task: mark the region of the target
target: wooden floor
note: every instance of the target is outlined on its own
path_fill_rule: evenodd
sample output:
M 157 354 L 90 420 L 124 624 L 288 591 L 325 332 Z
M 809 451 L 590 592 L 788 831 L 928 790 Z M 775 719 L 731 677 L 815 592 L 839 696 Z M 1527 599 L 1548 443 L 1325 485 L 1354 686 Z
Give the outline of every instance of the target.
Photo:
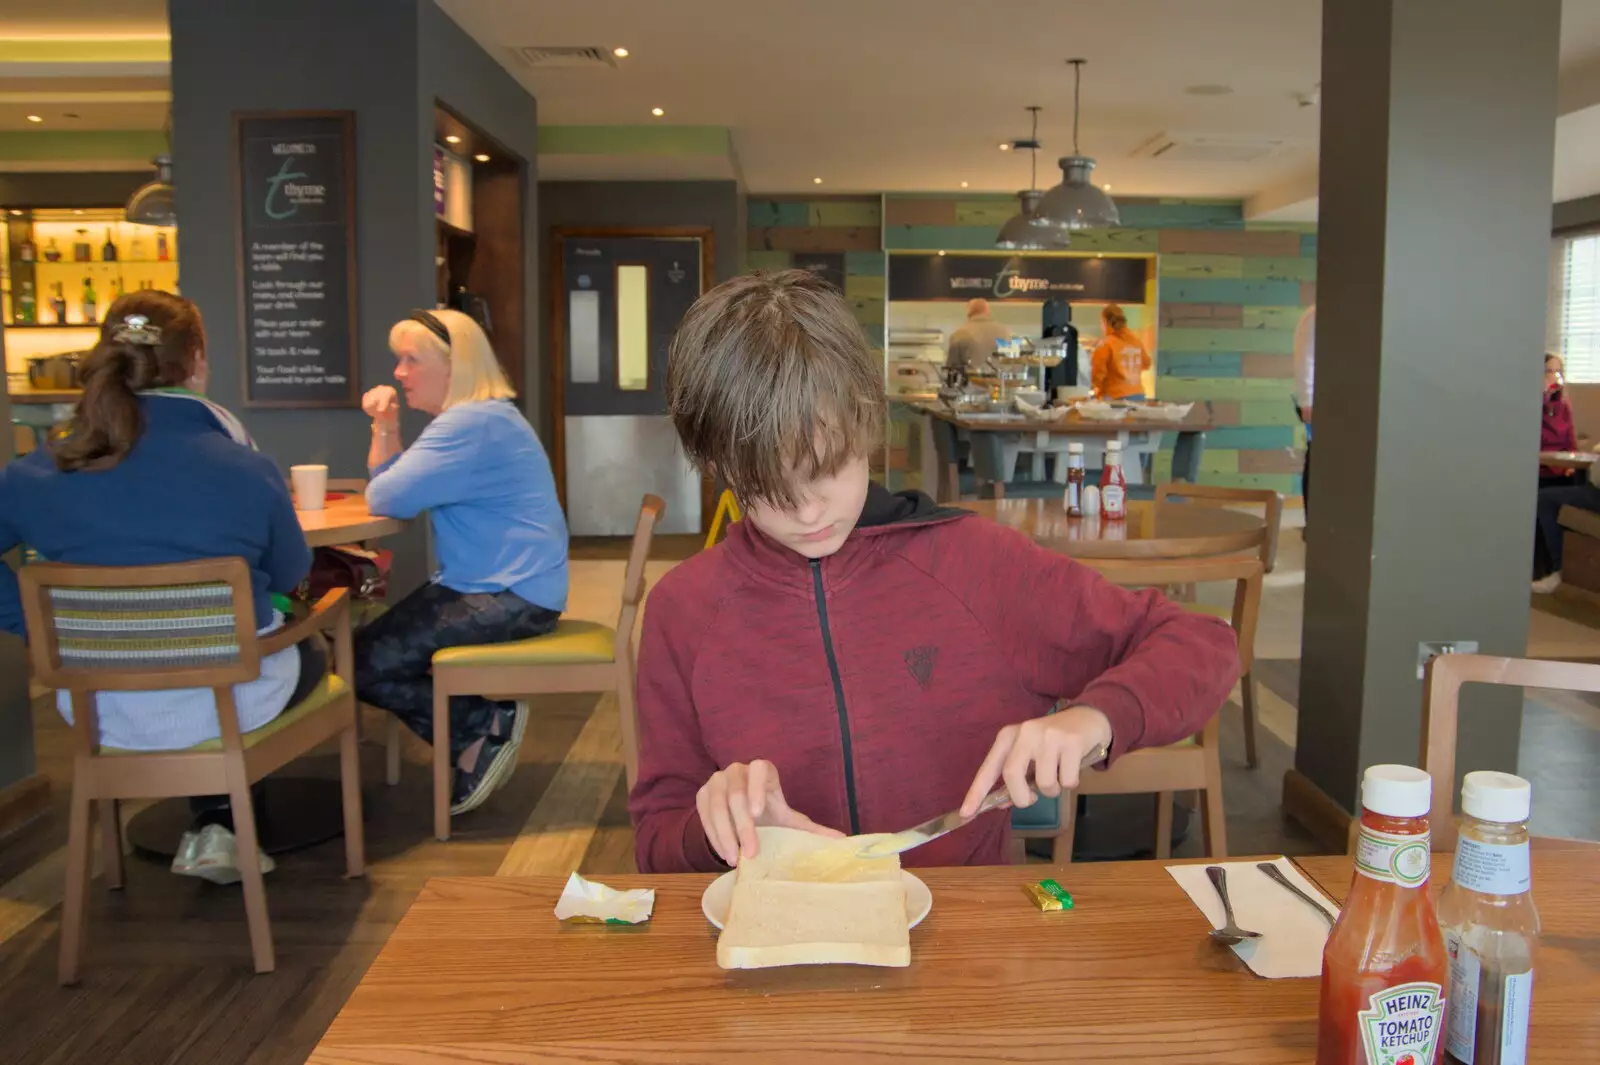
M 301 1065 L 426 879 L 433 876 L 584 872 L 598 877 L 634 870 L 614 709 L 608 697 L 539 698 L 517 774 L 483 809 L 455 820 L 456 838 L 443 845 L 431 839 L 427 748 L 408 738 L 401 784 L 383 787 L 380 750 L 364 749 L 369 876 L 345 882 L 341 843 L 283 856 L 267 884 L 280 968 L 270 976 L 253 976 L 239 890 L 171 875 L 164 864 L 132 856 L 125 890 L 113 894 L 94 882 L 84 985 L 64 991 L 54 981 L 69 763 L 67 730 L 45 699 L 35 707 L 40 768 L 52 781 L 52 813 L 0 844 L 0 1064 L 63 1065 L 106 1062 Z M 1244 768 L 1237 701 L 1223 715 L 1224 788 L 1231 852 L 1307 854 L 1320 848 L 1283 817 L 1278 806 L 1283 773 L 1291 764 L 1298 668 L 1292 659 L 1257 658 L 1263 721 L 1260 768 Z M 1580 699 L 1530 692 L 1523 762 L 1546 767 L 1539 791 L 1541 830 L 1600 838 L 1592 768 L 1600 757 L 1600 709 Z M 592 567 L 614 585 L 621 577 L 614 549 L 584 544 L 574 549 L 574 559 L 602 559 L 574 567 L 574 601 L 590 596 L 578 574 Z M 292 767 L 294 773 L 333 777 L 337 759 L 323 755 Z M 1197 828 L 1177 853 L 1199 854 Z M 694 550 L 687 540 L 670 546 L 672 556 Z

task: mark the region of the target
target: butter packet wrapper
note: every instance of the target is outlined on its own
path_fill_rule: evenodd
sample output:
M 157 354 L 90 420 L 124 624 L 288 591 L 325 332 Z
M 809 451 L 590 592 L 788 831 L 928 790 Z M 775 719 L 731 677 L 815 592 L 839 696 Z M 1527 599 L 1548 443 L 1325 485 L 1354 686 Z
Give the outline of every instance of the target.
M 555 908 L 555 916 L 562 922 L 636 925 L 648 921 L 652 914 L 655 897 L 655 889 L 616 890 L 599 883 L 587 880 L 574 872 L 570 876 Z
M 1074 908 L 1074 899 L 1055 879 L 1047 879 L 1036 883 L 1028 883 L 1023 885 L 1024 890 L 1037 909 L 1047 912 L 1068 910 Z

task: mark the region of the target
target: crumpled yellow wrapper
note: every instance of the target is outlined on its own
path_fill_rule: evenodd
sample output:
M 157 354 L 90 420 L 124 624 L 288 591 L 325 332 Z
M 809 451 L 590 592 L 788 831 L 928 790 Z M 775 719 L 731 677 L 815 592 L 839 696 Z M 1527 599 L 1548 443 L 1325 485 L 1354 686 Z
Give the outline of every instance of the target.
M 655 897 L 655 889 L 639 889 L 619 891 L 572 873 L 555 908 L 555 916 L 563 922 L 635 925 L 648 921 L 652 914 Z

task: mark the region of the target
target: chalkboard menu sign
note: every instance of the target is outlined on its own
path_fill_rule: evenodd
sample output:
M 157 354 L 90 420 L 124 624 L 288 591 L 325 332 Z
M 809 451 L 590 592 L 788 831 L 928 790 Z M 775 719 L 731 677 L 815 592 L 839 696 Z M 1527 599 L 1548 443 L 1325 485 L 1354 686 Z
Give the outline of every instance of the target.
M 1147 258 L 1037 256 L 892 254 L 888 265 L 888 298 L 892 301 L 915 301 L 968 300 L 974 298 L 1041 303 L 1050 298 L 1104 302 L 1117 301 L 1138 304 L 1145 301 Z
M 359 401 L 355 321 L 354 164 L 353 112 L 255 112 L 235 115 L 236 178 L 245 406 L 299 408 L 356 406 Z

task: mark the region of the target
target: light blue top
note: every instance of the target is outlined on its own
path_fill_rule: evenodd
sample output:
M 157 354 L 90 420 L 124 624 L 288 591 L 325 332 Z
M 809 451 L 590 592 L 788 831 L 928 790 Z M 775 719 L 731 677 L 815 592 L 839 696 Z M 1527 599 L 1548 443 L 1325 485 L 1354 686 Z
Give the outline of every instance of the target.
M 407 519 L 429 510 L 439 568 L 435 581 L 462 594 L 510 590 L 533 605 L 564 612 L 568 593 L 568 534 L 549 460 L 527 420 L 507 399 L 459 403 L 436 416 L 409 448 L 374 470 L 365 495 L 372 514 Z

